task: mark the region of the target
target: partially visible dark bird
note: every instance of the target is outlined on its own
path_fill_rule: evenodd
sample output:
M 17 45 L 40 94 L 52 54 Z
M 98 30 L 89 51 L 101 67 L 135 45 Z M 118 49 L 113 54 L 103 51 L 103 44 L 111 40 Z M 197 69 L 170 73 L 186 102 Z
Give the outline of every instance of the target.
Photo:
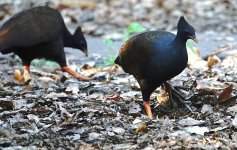
M 65 54 L 64 47 L 70 47 L 74 48 L 79 49 L 88 55 L 87 47 L 87 43 L 85 38 L 79 26 L 74 33 L 75 34 L 71 34 L 68 30 L 61 15 L 57 10 L 47 7 L 40 6 L 27 10 L 21 12 L 15 15 L 5 22 L 0 29 L 0 52 L 4 54 L 13 52 L 21 58 L 24 72 L 23 76 L 25 81 L 30 78 L 30 64 L 32 60 L 38 58 L 42 58 L 54 61 L 58 63 L 61 67 L 62 71 L 68 72 L 70 74 L 80 80 L 89 80 L 90 78 L 82 75 L 72 70 L 67 66 Z
M 134 36 L 124 43 L 121 48 L 118 56 L 115 61 L 115 63 L 121 66 L 125 72 L 131 74 L 135 77 L 139 84 L 141 89 L 145 109 L 147 114 L 151 120 L 153 116 L 151 110 L 149 101 L 151 93 L 159 86 L 177 75 L 182 72 L 185 68 L 187 64 L 188 58 L 186 46 L 186 42 L 189 38 L 197 42 L 194 28 L 186 21 L 184 17 L 180 17 L 177 27 L 178 28 L 177 35 L 164 31 L 155 31 L 145 32 Z M 169 95 L 171 91 L 173 89 L 168 89 Z

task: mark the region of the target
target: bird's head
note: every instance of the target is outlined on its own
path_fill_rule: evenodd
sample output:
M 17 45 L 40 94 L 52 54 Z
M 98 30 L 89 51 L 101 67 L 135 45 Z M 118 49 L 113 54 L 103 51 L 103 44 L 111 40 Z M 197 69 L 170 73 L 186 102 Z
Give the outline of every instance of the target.
M 195 29 L 187 22 L 183 16 L 180 17 L 177 27 L 178 29 L 178 35 L 179 33 L 181 37 L 185 40 L 191 39 L 192 40 L 197 43 L 198 41 L 195 34 Z
M 87 42 L 84 36 L 80 27 L 78 27 L 74 33 L 73 35 L 74 39 L 74 48 L 78 48 L 79 49 L 83 52 L 84 52 L 86 56 L 88 56 L 87 43 Z

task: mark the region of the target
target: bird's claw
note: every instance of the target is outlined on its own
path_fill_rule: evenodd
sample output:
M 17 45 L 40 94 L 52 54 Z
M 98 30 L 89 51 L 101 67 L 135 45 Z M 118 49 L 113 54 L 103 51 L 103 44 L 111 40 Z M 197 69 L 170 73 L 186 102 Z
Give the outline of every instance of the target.
M 66 72 L 73 76 L 79 80 L 84 81 L 88 81 L 93 79 L 94 78 L 88 77 L 78 73 L 67 66 L 65 66 L 60 68 L 63 70 L 61 71 Z
M 182 104 L 186 106 L 191 112 L 193 111 L 190 106 L 186 103 L 185 104 L 185 100 L 184 96 L 181 96 L 183 95 L 179 93 L 170 83 L 166 82 L 165 81 L 164 85 L 166 89 L 167 90 L 168 90 L 169 95 L 169 99 L 172 106 L 172 102 L 173 98 L 172 94 L 174 94 L 174 96 L 176 96 L 178 101 Z
M 14 72 L 14 76 L 18 81 L 20 86 L 25 86 L 30 84 L 32 80 L 30 79 L 30 75 L 27 73 L 28 74 L 24 73 L 22 77 L 22 75 L 20 71 L 21 70 L 15 70 Z
M 32 80 L 33 79 L 29 79 L 25 81 L 23 85 L 25 86 L 30 84 Z

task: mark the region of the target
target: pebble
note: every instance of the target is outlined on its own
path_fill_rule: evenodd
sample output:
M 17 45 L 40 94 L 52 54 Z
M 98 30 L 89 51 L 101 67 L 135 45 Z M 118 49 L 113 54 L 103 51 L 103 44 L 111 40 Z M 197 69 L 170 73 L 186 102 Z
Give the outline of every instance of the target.
M 88 137 L 88 141 L 92 141 L 98 139 L 100 135 L 99 133 L 93 132 L 91 133 L 89 133 Z

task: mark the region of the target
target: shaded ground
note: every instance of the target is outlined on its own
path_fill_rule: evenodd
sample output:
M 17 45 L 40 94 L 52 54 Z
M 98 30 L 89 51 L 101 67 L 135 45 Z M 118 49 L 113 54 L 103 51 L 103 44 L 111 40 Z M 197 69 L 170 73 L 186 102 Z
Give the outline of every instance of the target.
M 0 88 L 0 148 L 5 149 L 54 149 L 58 148 L 65 149 L 187 149 L 236 149 L 237 136 L 236 132 L 237 128 L 236 84 L 237 80 L 237 56 L 232 54 L 226 57 L 222 53 L 222 61 L 212 56 L 207 62 L 200 58 L 195 47 L 189 47 L 189 67 L 170 82 L 182 93 L 186 100 L 186 104 L 193 110 L 191 111 L 185 106 L 175 101 L 172 108 L 168 105 L 163 104 L 167 98 L 162 89 L 158 88 L 151 96 L 152 110 L 156 119 L 151 120 L 147 119 L 143 108 L 141 94 L 137 83 L 132 76 L 127 75 L 118 67 L 113 65 L 105 66 L 106 61 L 111 63 L 109 54 L 115 55 L 124 36 L 124 31 L 131 21 L 137 21 L 148 29 L 160 29 L 175 30 L 176 22 L 179 15 L 185 14 L 196 27 L 198 32 L 199 44 L 194 46 L 199 48 L 203 56 L 226 45 L 228 50 L 236 51 L 236 25 L 235 16 L 230 16 L 236 11 L 236 4 L 232 1 L 219 1 L 215 0 L 203 2 L 199 1 L 188 1 L 182 0 L 182 5 L 169 0 L 169 4 L 174 4 L 175 7 L 171 7 L 163 2 L 151 0 L 152 1 L 141 0 L 138 4 L 137 0 L 129 2 L 121 1 L 103 1 L 95 3 L 97 1 L 81 1 L 80 8 L 72 9 L 70 3 L 64 6 L 69 8 L 61 11 L 69 27 L 73 28 L 80 23 L 84 31 L 88 34 L 88 42 L 90 54 L 88 58 L 84 57 L 81 52 L 66 48 L 68 62 L 71 67 L 87 75 L 95 76 L 94 80 L 87 82 L 78 81 L 57 69 L 57 65 L 43 61 L 36 61 L 32 69 L 33 86 L 30 91 L 28 86 L 20 86 L 12 75 L 15 69 L 21 68 L 21 61 L 13 55 L 0 55 L 0 73 L 1 77 Z M 105 39 L 113 41 L 113 44 L 106 44 Z M 72 24 L 72 15 L 77 20 Z M 85 14 L 84 18 L 75 14 Z M 176 6 L 181 6 L 179 10 L 175 10 Z M 14 3 L 14 8 L 20 4 Z M 157 15 L 162 19 L 157 21 Z
M 187 104 L 192 108 L 193 112 L 191 112 L 184 106 L 175 102 L 172 109 L 168 106 L 161 105 L 160 98 L 167 98 L 160 95 L 162 89 L 158 89 L 151 97 L 152 108 L 156 119 L 152 120 L 148 120 L 143 109 L 141 94 L 134 78 L 125 74 L 118 68 L 114 66 L 108 67 L 86 67 L 89 69 L 77 68 L 86 74 L 93 74 L 96 79 L 90 82 L 80 82 L 59 71 L 54 71 L 54 67 L 32 67 L 32 77 L 34 80 L 33 90 L 25 91 L 26 87 L 17 85 L 17 81 L 12 76 L 14 69 L 20 67 L 19 63 L 10 57 L 6 57 L 0 61 L 2 67 L 1 72 L 1 110 L 0 114 L 1 122 L 1 138 L 0 147 L 5 148 L 11 146 L 11 149 L 26 147 L 30 149 L 43 148 L 51 149 L 56 148 L 74 148 L 78 147 L 82 148 L 101 149 L 140 149 L 145 148 L 149 149 L 166 148 L 178 149 L 189 148 L 236 148 L 236 122 L 235 113 L 237 112 L 235 102 L 236 90 L 233 91 L 230 100 L 228 92 L 231 92 L 231 87 L 222 99 L 220 95 L 228 85 L 232 85 L 236 88 L 236 57 L 228 58 L 209 69 L 204 64 L 197 66 L 191 64 L 191 69 L 187 69 L 178 76 L 172 80 L 172 84 L 179 88 L 187 100 Z M 101 62 L 98 58 L 94 57 L 90 57 L 90 62 Z M 14 67 L 9 67 L 10 62 L 14 63 Z

